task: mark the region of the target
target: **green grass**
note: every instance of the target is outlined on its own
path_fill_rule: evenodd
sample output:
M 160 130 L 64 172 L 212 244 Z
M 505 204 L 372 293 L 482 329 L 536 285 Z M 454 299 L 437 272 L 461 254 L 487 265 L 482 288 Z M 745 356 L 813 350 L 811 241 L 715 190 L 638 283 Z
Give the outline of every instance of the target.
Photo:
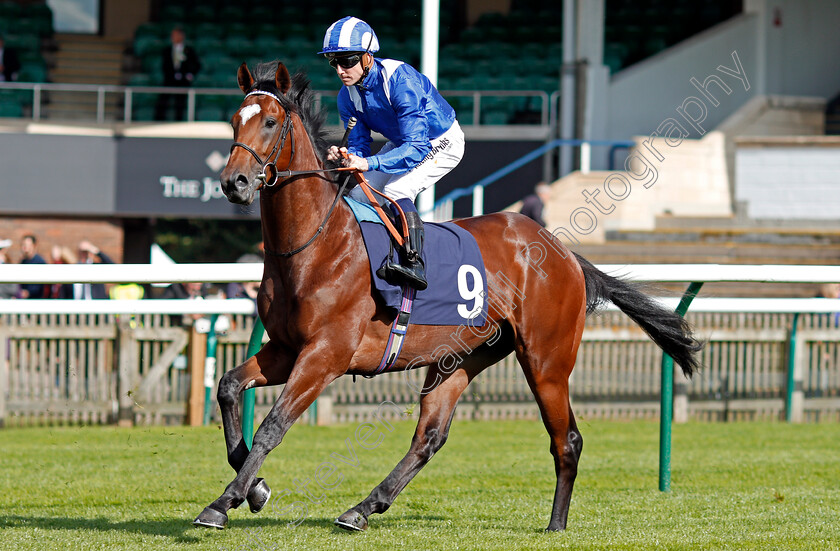
M 553 496 L 554 475 L 546 433 L 537 422 L 460 422 L 453 425 L 448 443 L 384 515 L 373 515 L 366 533 L 347 533 L 332 526 L 333 519 L 365 497 L 405 453 L 413 431 L 413 423 L 398 423 L 375 450 L 367 450 L 354 443 L 355 426 L 313 427 L 296 425 L 261 470 L 277 495 L 316 476 L 317 467 L 334 453 L 348 455 L 345 439 L 350 438 L 362 467 L 339 466 L 343 480 L 325 493 L 320 503 L 310 503 L 300 526 L 287 525 L 299 515 L 283 508 L 303 498 L 299 493 L 280 497 L 255 516 L 245 506 L 230 512 L 230 527 L 224 531 L 193 528 L 190 521 L 222 491 L 233 475 L 224 458 L 223 435 L 219 428 L 63 428 L 7 429 L 0 431 L 0 550 L 166 549 L 260 551 L 268 549 L 630 549 L 840 549 L 840 425 L 734 424 L 691 424 L 674 426 L 672 492 L 665 494 L 657 490 L 658 424 L 650 422 L 581 422 L 584 448 L 566 533 L 544 534 Z

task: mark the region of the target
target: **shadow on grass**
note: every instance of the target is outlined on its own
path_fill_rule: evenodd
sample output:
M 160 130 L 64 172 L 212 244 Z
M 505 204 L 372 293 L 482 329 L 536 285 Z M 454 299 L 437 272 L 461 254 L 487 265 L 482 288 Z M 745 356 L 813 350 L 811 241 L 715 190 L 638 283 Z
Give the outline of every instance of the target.
M 423 514 L 414 514 L 390 515 L 386 514 L 385 516 L 373 515 L 368 519 L 370 524 L 368 531 L 379 528 L 388 529 L 397 528 L 409 522 L 421 522 L 425 524 L 436 522 L 445 522 L 452 519 L 447 517 Z M 299 526 L 317 527 L 333 529 L 338 533 L 354 534 L 359 532 L 340 528 L 334 524 L 335 517 L 310 518 L 303 519 Z
M 47 530 L 90 531 L 108 532 L 117 531 L 132 534 L 138 533 L 155 536 L 167 536 L 180 543 L 198 543 L 205 540 L 204 533 L 213 533 L 217 530 L 194 526 L 190 519 L 143 520 L 114 521 L 107 518 L 88 518 L 48 517 L 13 515 L 0 515 L 0 530 L 15 528 Z M 379 517 L 375 516 L 370 529 L 391 529 L 403 526 L 408 522 L 445 522 L 447 517 L 428 515 L 410 514 Z M 231 519 L 227 532 L 261 529 L 271 527 L 292 530 L 296 528 L 284 520 L 273 518 L 253 518 Z M 355 532 L 344 530 L 334 525 L 334 518 L 305 518 L 298 526 L 324 529 L 324 532 L 354 534 Z
M 88 531 L 111 532 L 116 531 L 131 534 L 141 534 L 170 537 L 175 541 L 182 543 L 198 543 L 204 541 L 203 533 L 216 530 L 193 526 L 191 519 L 146 520 L 115 521 L 104 517 L 94 518 L 45 517 L 33 516 L 9 515 L 0 515 L 0 531 L 11 528 L 15 528 L 49 530 Z M 248 519 L 232 521 L 234 527 L 260 528 L 278 524 L 276 519 Z

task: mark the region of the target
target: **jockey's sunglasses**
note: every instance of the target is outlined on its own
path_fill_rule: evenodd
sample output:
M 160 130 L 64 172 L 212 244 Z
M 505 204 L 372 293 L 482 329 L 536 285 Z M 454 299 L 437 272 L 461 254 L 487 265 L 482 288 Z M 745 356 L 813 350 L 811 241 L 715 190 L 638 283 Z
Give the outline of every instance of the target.
M 354 67 L 361 61 L 363 54 L 357 54 L 359 53 L 347 56 L 343 56 L 339 57 L 335 56 L 328 56 L 329 65 L 335 68 L 338 66 L 342 67 L 344 69 L 349 69 Z

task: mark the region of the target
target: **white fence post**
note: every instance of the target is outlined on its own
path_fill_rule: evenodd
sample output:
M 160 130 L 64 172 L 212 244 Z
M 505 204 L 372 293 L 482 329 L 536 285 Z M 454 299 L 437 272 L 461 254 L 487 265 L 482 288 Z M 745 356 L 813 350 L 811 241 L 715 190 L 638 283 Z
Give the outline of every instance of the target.
M 688 384 L 685 379 L 681 367 L 674 363 L 674 376 L 673 415 L 672 419 L 674 423 L 686 423 L 689 417 L 688 396 Z
M 480 216 L 484 214 L 484 186 L 475 186 L 473 189 L 472 216 Z
M 7 406 L 7 394 L 9 391 L 9 373 L 6 361 L 8 350 L 7 346 L 8 338 L 5 331 L 0 330 L 0 428 L 4 428 Z M 0 328 L 2 328 L 3 323 L 0 321 Z
M 118 321 L 118 369 L 117 390 L 118 394 L 117 403 L 117 425 L 124 427 L 134 426 L 134 416 L 133 379 L 137 370 L 136 361 L 137 357 L 136 340 L 132 338 L 132 330 L 129 318 L 123 317 Z
M 580 170 L 582 174 L 588 174 L 591 170 L 591 145 L 587 142 L 583 142 L 580 147 Z
M 801 423 L 805 421 L 804 410 L 805 399 L 803 385 L 804 381 L 805 359 L 807 352 L 805 345 L 805 338 L 801 333 L 795 336 L 795 346 L 793 376 L 793 388 L 790 405 L 791 409 L 790 416 L 791 423 Z

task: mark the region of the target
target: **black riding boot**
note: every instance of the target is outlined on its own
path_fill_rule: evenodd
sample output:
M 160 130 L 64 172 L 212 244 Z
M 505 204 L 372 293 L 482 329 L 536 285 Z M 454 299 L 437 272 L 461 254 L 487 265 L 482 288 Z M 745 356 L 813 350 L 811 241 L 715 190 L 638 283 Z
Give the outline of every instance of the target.
M 425 274 L 425 270 L 421 254 L 423 249 L 424 229 L 422 220 L 417 212 L 405 212 L 408 229 L 408 241 L 403 249 L 399 251 L 400 264 L 392 263 L 388 264 L 388 271 L 401 281 L 417 290 L 424 290 L 428 286 Z

